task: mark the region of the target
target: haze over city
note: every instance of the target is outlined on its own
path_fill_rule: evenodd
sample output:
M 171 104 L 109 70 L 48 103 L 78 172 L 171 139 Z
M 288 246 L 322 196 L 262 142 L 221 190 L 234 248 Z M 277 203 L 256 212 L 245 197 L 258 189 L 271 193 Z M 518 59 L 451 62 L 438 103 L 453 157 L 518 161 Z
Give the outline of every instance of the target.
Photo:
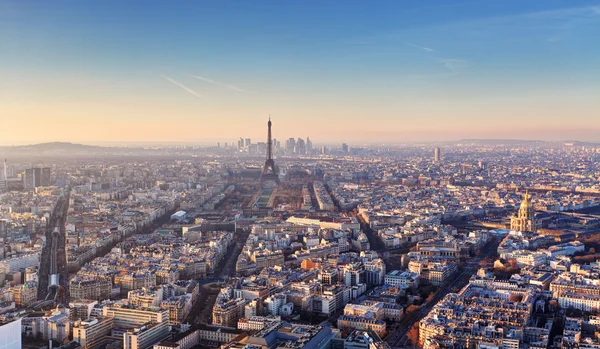
M 0 349 L 600 349 L 600 2 L 575 0 L 421 1 L 273 1 L 0 0 Z
M 200 142 L 233 141 L 240 136 L 264 139 L 260 125 L 270 113 L 277 122 L 276 134 L 282 138 L 306 134 L 324 142 L 350 141 L 359 143 L 448 141 L 466 138 L 487 138 L 600 141 L 600 64 L 600 3 L 593 1 L 549 1 L 461 1 L 377 2 L 377 6 L 359 1 L 319 2 L 243 1 L 239 2 L 73 1 L 5 1 L 0 4 L 0 38 L 2 42 L 0 96 L 3 134 L 0 142 L 6 145 L 61 141 L 95 144 L 142 142 Z

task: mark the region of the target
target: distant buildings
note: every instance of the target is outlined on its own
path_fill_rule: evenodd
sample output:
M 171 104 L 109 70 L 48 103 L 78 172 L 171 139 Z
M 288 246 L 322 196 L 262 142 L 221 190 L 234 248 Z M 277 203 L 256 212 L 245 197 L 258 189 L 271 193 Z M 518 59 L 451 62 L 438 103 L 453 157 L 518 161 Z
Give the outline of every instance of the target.
M 290 138 L 285 141 L 285 150 L 286 154 L 293 154 L 295 147 L 296 142 L 294 138 Z
M 600 310 L 600 264 L 581 256 L 591 244 L 577 241 L 582 232 L 600 228 L 600 219 L 593 213 L 558 213 L 600 206 L 600 200 L 581 192 L 599 192 L 597 162 L 587 161 L 597 154 L 581 154 L 584 166 L 560 170 L 565 155 L 558 161 L 546 152 L 530 166 L 526 148 L 510 154 L 503 145 L 495 155 L 491 146 L 450 148 L 442 166 L 432 166 L 431 155 L 440 163 L 441 153 L 430 146 L 360 148 L 332 147 L 328 155 L 314 159 L 304 155 L 315 155 L 311 139 L 290 138 L 280 150 L 276 139 L 265 143 L 239 139 L 240 155 L 232 147 L 219 149 L 219 156 L 209 161 L 185 160 L 152 160 L 120 164 L 102 162 L 52 167 L 57 186 L 0 195 L 0 254 L 7 257 L 0 262 L 0 313 L 23 312 L 23 333 L 61 340 L 70 325 L 73 339 L 86 348 L 114 347 L 167 349 L 209 346 L 237 349 L 388 349 L 379 337 L 387 334 L 386 321 L 401 321 L 406 307 L 427 304 L 428 295 L 454 291 L 454 277 L 460 268 L 462 278 L 497 245 L 489 240 L 501 237 L 496 264 L 500 276 L 521 268 L 508 280 L 495 280 L 490 273 L 479 273 L 464 290 L 447 296 L 425 315 L 426 305 L 417 310 L 425 348 L 547 348 L 552 322 L 566 329 L 551 341 L 555 346 L 587 348 L 597 345 L 599 318 L 559 320 L 561 308 L 596 313 Z M 72 193 L 65 237 L 66 263 L 78 272 L 69 278 L 70 308 L 41 312 L 24 309 L 37 299 L 35 284 L 49 279 L 38 274 L 39 252 L 49 242 L 38 234 L 46 225 L 55 200 L 68 187 Z M 257 212 L 244 218 L 244 207 L 257 189 L 264 158 L 269 149 L 280 156 L 284 183 L 275 194 L 272 207 L 259 220 Z M 225 259 L 227 274 L 235 260 L 235 275 L 224 280 L 216 304 L 209 303 L 213 326 L 188 327 L 187 323 L 210 314 L 190 313 L 200 289 L 198 279 L 215 279 Z M 466 231 L 441 222 L 476 219 L 486 226 L 505 226 L 507 216 L 523 201 L 512 222 L 513 231 Z M 30 164 L 20 164 L 10 176 L 20 181 L 43 179 L 34 171 L 17 178 Z M 290 324 L 301 316 L 317 323 L 336 315 L 336 320 L 329 325 L 310 326 Z M 522 187 L 537 191 L 536 200 L 518 195 Z M 394 253 L 384 253 L 388 250 L 411 249 L 399 259 Z M 154 221 L 173 220 L 151 233 Z M 0 314 L 0 349 L 6 323 Z M 565 228 L 566 235 L 556 236 L 551 230 Z M 536 226 L 549 229 L 543 235 L 534 233 Z M 234 242 L 239 256 L 229 254 Z M 537 167 L 546 160 L 548 168 Z M 185 154 L 185 146 L 176 153 Z
M 315 149 L 312 141 L 309 136 L 306 139 L 289 137 L 291 138 L 285 140 L 282 148 L 282 143 L 275 138 L 272 138 L 271 146 L 272 148 L 273 154 L 288 155 L 286 156 L 295 155 L 313 155 L 314 153 L 324 149 L 325 148 Z M 269 142 L 250 143 L 250 139 L 246 139 L 240 138 L 238 141 L 238 151 L 241 153 L 246 153 L 250 155 L 262 155 L 266 153 L 269 146 Z
M 318 205 L 320 210 L 331 211 L 335 209 L 335 206 L 331 197 L 327 191 L 323 183 L 324 182 L 316 181 L 313 184 L 313 186 Z
M 294 151 L 295 154 L 302 155 L 306 154 L 306 146 L 305 142 L 302 138 L 298 138 L 298 139 L 296 142 L 296 143 Z
M 8 176 L 7 165 L 7 161 L 5 158 L 3 164 L 2 172 L 0 172 L 0 192 L 8 190 Z
M 441 154 L 440 149 L 439 147 L 435 147 L 434 152 L 434 163 L 439 164 L 441 161 Z
M 41 168 L 37 167 L 35 168 L 26 169 L 23 179 L 23 183 L 25 190 L 32 190 L 38 187 L 45 187 L 51 185 L 51 168 Z

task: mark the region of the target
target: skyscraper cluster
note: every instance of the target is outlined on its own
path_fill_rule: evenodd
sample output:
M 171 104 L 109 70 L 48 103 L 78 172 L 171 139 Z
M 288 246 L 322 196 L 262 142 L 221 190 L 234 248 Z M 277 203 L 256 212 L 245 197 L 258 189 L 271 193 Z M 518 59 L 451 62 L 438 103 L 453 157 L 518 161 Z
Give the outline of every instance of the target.
M 285 140 L 283 144 L 275 138 L 272 139 L 272 149 L 274 154 L 289 155 L 309 155 L 313 154 L 313 144 L 309 137 L 305 139 L 299 138 L 290 138 Z M 239 152 L 254 155 L 260 155 L 265 154 L 268 144 L 265 142 L 252 143 L 251 138 L 240 138 L 238 141 L 238 146 Z
M 37 167 L 35 168 L 31 168 L 25 170 L 24 182 L 23 182 L 25 190 L 32 190 L 38 187 L 45 187 L 51 185 L 51 181 L 50 177 L 51 169 L 46 167 L 44 168 Z
M 312 142 L 308 136 L 306 140 L 299 138 L 296 140 L 293 138 L 289 138 L 285 143 L 285 151 L 286 155 L 296 154 L 297 155 L 302 155 L 311 154 L 313 150 L 313 146 Z

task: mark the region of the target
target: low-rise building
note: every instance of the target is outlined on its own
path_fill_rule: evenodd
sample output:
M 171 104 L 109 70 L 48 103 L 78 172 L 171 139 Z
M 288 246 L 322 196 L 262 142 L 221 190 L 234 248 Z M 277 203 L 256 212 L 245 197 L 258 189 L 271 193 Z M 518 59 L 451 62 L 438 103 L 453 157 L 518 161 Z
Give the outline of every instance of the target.
M 393 286 L 398 286 L 404 289 L 413 288 L 417 288 L 419 285 L 419 276 L 418 274 L 407 271 L 394 270 L 385 276 L 385 284 Z
M 100 277 L 90 277 L 86 278 L 76 277 L 70 281 L 69 287 L 71 299 L 76 300 L 84 300 L 86 299 L 100 301 L 111 298 L 112 282 L 110 278 Z
M 73 328 L 73 340 L 78 342 L 84 349 L 95 349 L 100 347 L 107 343 L 110 334 L 113 327 L 113 317 L 107 317 L 100 319 L 89 319 L 76 322 Z

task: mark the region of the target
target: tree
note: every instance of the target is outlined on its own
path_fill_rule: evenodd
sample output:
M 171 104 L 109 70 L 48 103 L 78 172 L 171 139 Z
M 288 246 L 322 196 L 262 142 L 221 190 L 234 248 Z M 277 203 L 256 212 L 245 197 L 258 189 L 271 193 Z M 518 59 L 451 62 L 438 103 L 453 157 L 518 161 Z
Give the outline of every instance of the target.
M 490 263 L 491 265 L 492 261 L 490 257 L 487 257 L 483 259 L 478 264 L 480 268 L 486 268 Z
M 407 336 L 413 345 L 418 346 L 419 344 L 419 322 L 416 322 L 407 333 Z
M 405 309 L 405 313 L 412 313 L 418 311 L 420 308 L 420 306 L 416 305 L 412 304 L 414 305 L 411 305 L 406 308 Z
M 432 294 L 431 292 L 427 298 L 426 297 L 426 302 L 428 303 L 432 301 L 434 297 L 435 293 L 436 292 L 432 292 Z
M 420 287 L 419 294 L 422 298 L 426 298 L 430 295 L 435 291 L 435 286 L 430 285 L 426 286 Z

